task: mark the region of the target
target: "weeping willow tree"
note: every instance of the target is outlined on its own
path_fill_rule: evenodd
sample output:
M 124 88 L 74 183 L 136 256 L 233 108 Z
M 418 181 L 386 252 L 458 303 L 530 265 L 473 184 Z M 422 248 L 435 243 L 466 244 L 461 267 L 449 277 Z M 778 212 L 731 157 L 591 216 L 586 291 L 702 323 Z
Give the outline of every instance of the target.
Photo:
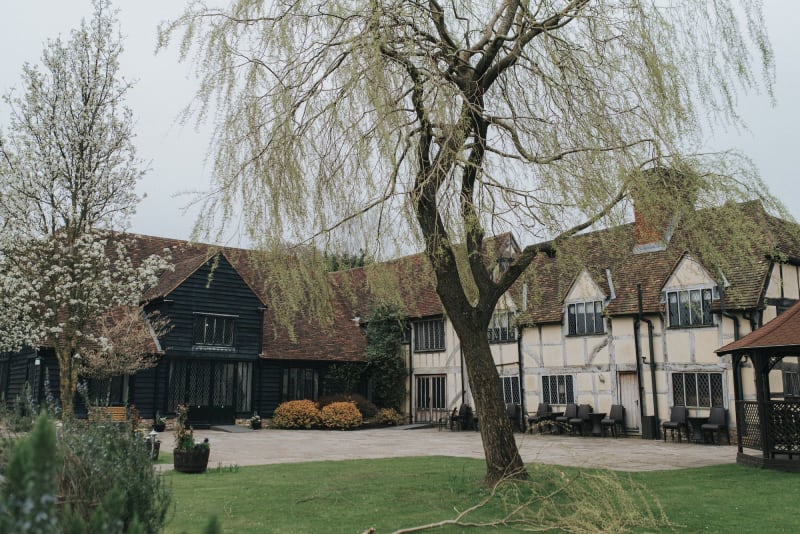
M 649 168 L 671 168 L 691 184 L 693 206 L 758 197 L 770 200 L 748 160 L 736 154 L 701 154 L 697 149 L 712 128 L 741 126 L 735 107 L 737 94 L 765 89 L 771 95 L 773 63 L 759 2 L 611 0 L 470 1 L 402 0 L 239 0 L 222 10 L 194 2 L 180 18 L 161 27 L 160 47 L 178 38 L 184 59 L 195 60 L 201 87 L 185 118 L 215 118 L 214 186 L 197 231 L 211 238 L 231 221 L 240 222 L 260 248 L 287 254 L 286 242 L 327 251 L 333 242 L 355 240 L 378 259 L 421 244 L 429 261 L 439 298 L 461 342 L 487 460 L 487 483 L 509 476 L 526 477 L 505 409 L 486 334 L 497 301 L 540 253 L 553 254 L 567 239 L 587 228 L 619 223 L 630 211 L 632 190 L 644 201 L 637 210 L 668 209 L 673 196 L 654 193 Z M 510 229 L 538 244 L 527 247 L 500 273 L 485 250 L 485 236 Z M 309 298 L 307 288 L 281 295 Z

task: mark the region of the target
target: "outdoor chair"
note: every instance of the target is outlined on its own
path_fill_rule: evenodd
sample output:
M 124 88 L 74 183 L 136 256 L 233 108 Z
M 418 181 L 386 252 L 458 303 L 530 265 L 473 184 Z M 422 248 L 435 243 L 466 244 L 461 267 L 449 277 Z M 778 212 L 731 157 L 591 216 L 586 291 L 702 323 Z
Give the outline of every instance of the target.
M 473 415 L 472 408 L 467 404 L 462 404 L 459 409 L 458 416 L 458 424 L 459 430 L 464 430 L 474 428 Z
M 563 429 L 569 424 L 569 420 L 573 418 L 577 417 L 578 405 L 576 404 L 568 404 L 565 409 L 564 414 L 555 418 L 555 420 L 558 430 L 559 434 L 562 433 Z
M 624 417 L 625 411 L 623 405 L 611 405 L 609 415 L 601 420 L 602 435 L 605 436 L 608 427 L 613 437 L 618 437 L 617 428 L 620 428 L 622 433 L 627 436 Z
M 520 406 L 514 403 L 507 403 L 506 406 L 507 414 L 512 426 L 512 428 L 521 431 L 523 430 L 521 421 Z
M 455 427 L 459 424 L 458 421 L 458 410 L 457 408 L 453 408 L 453 410 L 449 417 L 448 425 L 451 431 L 455 430 Z
M 701 425 L 701 430 L 703 434 L 704 443 L 707 434 L 710 434 L 711 440 L 712 443 L 716 443 L 715 435 L 725 432 L 728 444 L 730 444 L 730 435 L 727 422 L 727 411 L 722 407 L 711 407 L 709 417 L 706 423 Z
M 569 421 L 572 433 L 580 432 L 581 437 L 584 435 L 584 429 L 590 425 L 590 420 L 589 415 L 593 410 L 591 406 L 587 404 L 581 404 L 578 408 L 576 417 L 570 418 Z
M 666 441 L 666 430 L 670 431 L 672 440 L 674 441 L 674 433 L 676 429 L 678 432 L 678 441 L 681 442 L 681 431 L 687 429 L 687 411 L 685 406 L 672 406 L 671 411 L 670 420 L 662 422 L 663 436 L 663 440 Z M 688 434 L 687 436 L 687 442 L 688 440 Z
M 537 410 L 535 414 L 527 418 L 528 428 L 528 433 L 533 433 L 534 426 L 538 426 L 539 433 L 543 433 L 543 427 L 545 423 L 551 420 L 551 411 L 549 403 L 539 403 Z

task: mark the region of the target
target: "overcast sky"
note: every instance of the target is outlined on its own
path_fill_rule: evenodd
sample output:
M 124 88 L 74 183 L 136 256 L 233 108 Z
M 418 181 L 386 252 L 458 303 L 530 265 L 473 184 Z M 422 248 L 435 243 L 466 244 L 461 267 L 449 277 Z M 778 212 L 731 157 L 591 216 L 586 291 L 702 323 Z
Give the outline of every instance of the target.
M 185 192 L 205 189 L 209 183 L 210 171 L 204 160 L 208 147 L 208 134 L 176 123 L 176 115 L 191 99 L 195 86 L 189 65 L 178 63 L 175 48 L 155 55 L 156 29 L 160 21 L 176 17 L 188 2 L 179 0 L 116 0 L 122 32 L 126 37 L 121 71 L 126 78 L 139 80 L 126 101 L 137 119 L 135 140 L 140 156 L 150 164 L 150 170 L 139 186 L 139 195 L 146 195 L 131 223 L 131 230 L 135 232 L 183 239 L 188 238 L 198 210 L 183 210 L 190 200 Z M 800 181 L 797 174 L 799 144 L 797 132 L 800 122 L 800 34 L 797 28 L 800 17 L 800 5 L 791 0 L 765 0 L 765 13 L 777 64 L 776 107 L 771 107 L 765 94 L 740 98 L 740 111 L 751 130 L 742 134 L 719 132 L 709 142 L 710 148 L 739 148 L 754 160 L 771 192 L 781 199 L 796 219 L 800 219 Z M 82 17 L 90 18 L 92 11 L 91 0 L 4 0 L 0 28 L 0 93 L 5 94 L 13 87 L 20 87 L 21 66 L 25 62 L 38 62 L 46 39 L 61 35 L 67 38 L 70 29 L 78 26 Z M 0 108 L 0 123 L 5 127 L 7 111 L 3 103 Z

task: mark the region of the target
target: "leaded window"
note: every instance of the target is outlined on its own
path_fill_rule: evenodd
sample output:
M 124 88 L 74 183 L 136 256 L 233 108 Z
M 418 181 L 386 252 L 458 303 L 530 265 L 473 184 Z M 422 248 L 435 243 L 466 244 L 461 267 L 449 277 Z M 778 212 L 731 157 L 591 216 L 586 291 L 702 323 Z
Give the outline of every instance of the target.
M 542 375 L 542 401 L 551 404 L 571 404 L 575 402 L 574 385 L 573 375 Z
M 596 301 L 592 301 L 568 304 L 567 308 L 568 322 L 568 330 L 570 335 L 579 335 L 600 334 L 604 333 L 603 304 L 601 300 Z
M 319 388 L 319 374 L 318 370 L 310 368 L 285 368 L 283 376 L 283 401 L 296 400 L 308 400 L 317 401 Z
M 414 339 L 415 351 L 419 352 L 430 351 L 443 351 L 445 348 L 444 322 L 443 318 L 416 321 L 414 325 Z
M 706 326 L 713 325 L 713 318 L 711 310 L 712 296 L 712 290 L 709 288 L 703 289 L 672 291 L 667 293 L 667 298 L 669 321 L 670 327 Z
M 506 404 L 520 404 L 521 395 L 520 394 L 520 385 L 519 376 L 500 376 L 503 390 L 504 402 Z
M 493 315 L 488 331 L 488 338 L 491 343 L 516 341 L 516 330 L 514 322 L 514 316 L 513 312 L 507 311 L 497 312 Z
M 672 373 L 673 397 L 674 405 L 698 408 L 723 407 L 723 382 L 721 373 L 694 372 Z
M 236 316 L 204 314 L 195 314 L 194 319 L 194 334 L 193 341 L 195 346 L 230 348 L 234 347 Z

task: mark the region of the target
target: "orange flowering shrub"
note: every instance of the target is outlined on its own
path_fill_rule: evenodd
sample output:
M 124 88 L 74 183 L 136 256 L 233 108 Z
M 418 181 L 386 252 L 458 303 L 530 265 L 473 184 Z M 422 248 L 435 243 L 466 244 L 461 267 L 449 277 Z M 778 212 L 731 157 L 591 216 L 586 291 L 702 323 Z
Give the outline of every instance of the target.
M 314 402 L 307 400 L 296 400 L 282 403 L 276 409 L 273 414 L 272 421 L 272 427 L 276 428 L 291 429 L 296 429 L 303 428 L 308 429 L 320 424 L 320 413 Z
M 404 423 L 404 417 L 400 414 L 393 408 L 381 408 L 378 412 L 375 418 L 375 421 L 380 424 L 397 425 Z
M 322 422 L 326 427 L 336 429 L 345 429 L 359 427 L 362 423 L 362 416 L 355 403 L 351 402 L 335 402 L 326 406 L 321 410 Z

